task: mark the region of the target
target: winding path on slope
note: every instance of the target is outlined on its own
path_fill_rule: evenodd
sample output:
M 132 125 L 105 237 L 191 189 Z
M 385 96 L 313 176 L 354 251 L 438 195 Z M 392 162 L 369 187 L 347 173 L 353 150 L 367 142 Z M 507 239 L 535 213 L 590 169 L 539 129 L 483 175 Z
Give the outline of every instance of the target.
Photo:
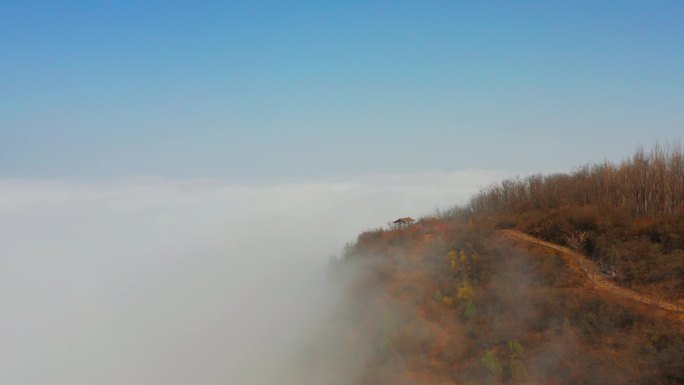
M 500 232 L 509 238 L 513 238 L 552 249 L 559 252 L 571 268 L 581 271 L 585 277 L 596 289 L 608 292 L 618 297 L 629 300 L 653 306 L 666 311 L 675 313 L 677 320 L 684 323 L 684 306 L 679 305 L 654 296 L 645 295 L 636 291 L 623 287 L 617 285 L 602 274 L 594 263 L 587 257 L 569 248 L 554 243 L 548 242 L 516 230 L 501 230 Z

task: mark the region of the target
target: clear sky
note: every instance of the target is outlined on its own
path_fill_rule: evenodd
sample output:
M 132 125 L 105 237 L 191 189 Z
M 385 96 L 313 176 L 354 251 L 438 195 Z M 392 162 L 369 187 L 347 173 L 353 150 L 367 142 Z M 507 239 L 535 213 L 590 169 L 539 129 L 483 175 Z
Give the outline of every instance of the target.
M 169 177 L 270 178 L 461 170 L 475 168 L 527 172 L 565 170 L 592 160 L 621 159 L 639 145 L 684 136 L 684 2 L 676 1 L 480 1 L 308 2 L 46 1 L 2 1 L 0 9 L 0 177 L 71 179 L 152 175 Z

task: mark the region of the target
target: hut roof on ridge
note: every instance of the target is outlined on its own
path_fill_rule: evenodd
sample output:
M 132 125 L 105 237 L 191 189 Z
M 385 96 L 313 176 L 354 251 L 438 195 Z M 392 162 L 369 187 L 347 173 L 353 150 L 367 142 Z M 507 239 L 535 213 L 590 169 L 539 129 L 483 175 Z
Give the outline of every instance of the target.
M 405 218 L 400 218 L 393 222 L 393 223 L 397 224 L 404 223 L 411 223 L 416 221 L 413 218 L 409 217 L 403 217 Z

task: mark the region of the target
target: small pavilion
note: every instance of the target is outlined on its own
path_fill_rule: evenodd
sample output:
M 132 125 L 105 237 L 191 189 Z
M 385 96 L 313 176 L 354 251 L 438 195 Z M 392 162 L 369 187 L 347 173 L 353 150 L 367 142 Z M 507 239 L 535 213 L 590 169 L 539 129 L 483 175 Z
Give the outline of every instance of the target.
M 405 218 L 400 218 L 394 221 L 393 224 L 395 227 L 400 228 L 406 227 L 414 223 L 415 221 L 413 218 L 409 217 L 403 217 Z

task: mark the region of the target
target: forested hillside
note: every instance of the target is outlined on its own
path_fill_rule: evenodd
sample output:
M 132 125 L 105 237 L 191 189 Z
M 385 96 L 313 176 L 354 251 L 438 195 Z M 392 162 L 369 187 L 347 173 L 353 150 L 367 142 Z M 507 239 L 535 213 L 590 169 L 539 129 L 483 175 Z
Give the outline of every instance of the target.
M 558 251 L 507 237 L 499 229 L 513 227 L 580 250 L 616 271 L 608 275 L 617 283 L 655 292 L 675 300 L 682 294 L 683 185 L 684 165 L 680 146 L 641 151 L 620 165 L 607 164 L 588 166 L 568 175 L 534 176 L 523 180 L 505 181 L 482 192 L 466 208 L 457 208 L 445 215 L 423 218 L 416 224 L 404 229 L 383 229 L 362 233 L 354 244 L 349 246 L 335 269 L 352 294 L 339 316 L 335 331 L 343 337 L 339 352 L 339 367 L 354 373 L 358 384 L 684 384 L 684 325 L 681 314 L 600 291 L 579 270 L 573 269 Z
M 640 149 L 630 158 L 619 164 L 605 163 L 585 166 L 572 173 L 546 176 L 538 175 L 519 180 L 506 180 L 483 191 L 471 201 L 469 208 L 472 216 L 498 228 L 514 227 L 547 240 L 575 247 L 593 259 L 620 284 L 664 296 L 670 300 L 684 300 L 684 153 L 680 144 L 672 144 L 665 146 L 656 146 L 648 152 Z

